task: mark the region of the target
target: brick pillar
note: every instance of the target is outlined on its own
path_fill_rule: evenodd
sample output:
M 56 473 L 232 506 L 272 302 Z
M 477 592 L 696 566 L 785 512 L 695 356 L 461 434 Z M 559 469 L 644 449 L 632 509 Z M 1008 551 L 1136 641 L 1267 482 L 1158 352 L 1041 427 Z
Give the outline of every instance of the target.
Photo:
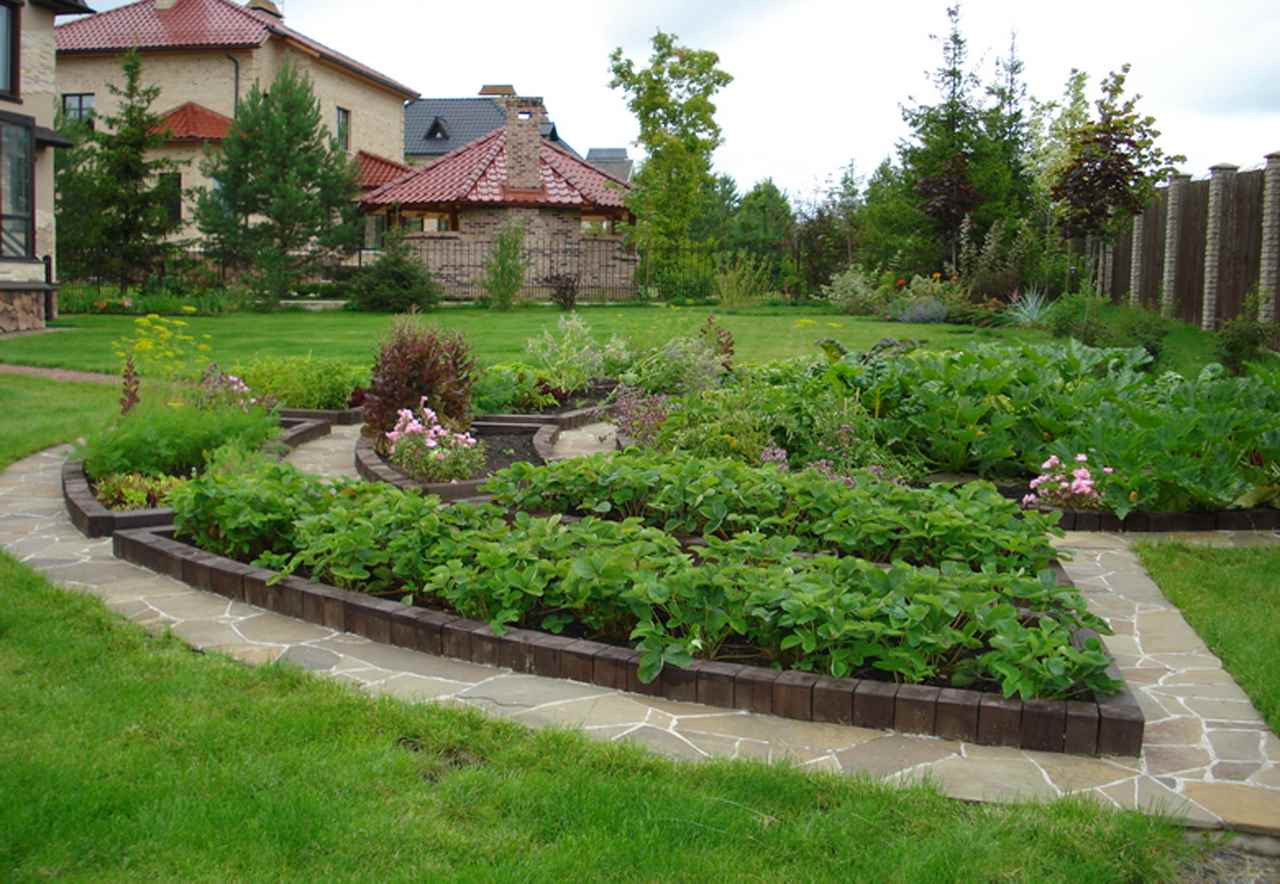
M 1209 196 L 1205 251 L 1205 274 L 1203 291 L 1201 324 L 1203 329 L 1212 330 L 1217 327 L 1217 308 L 1221 274 L 1221 257 L 1225 215 L 1230 199 L 1229 188 L 1239 167 L 1229 164 L 1212 166 Z
M 1264 204 L 1262 230 L 1261 268 L 1259 286 L 1260 302 L 1258 318 L 1267 323 L 1276 318 L 1275 309 L 1278 290 L 1280 286 L 1280 151 L 1268 155 L 1264 176 Z
M 1136 307 L 1141 305 L 1141 295 L 1144 235 L 1144 215 L 1140 213 L 1133 217 L 1129 295 L 1129 303 Z
M 1190 175 L 1175 174 L 1171 177 L 1168 188 L 1167 217 L 1164 262 L 1161 291 L 1161 313 L 1166 316 L 1173 316 L 1176 312 L 1177 301 L 1176 294 L 1178 247 L 1180 236 L 1183 198 Z
M 1110 299 L 1114 292 L 1114 245 L 1109 241 L 1105 241 L 1102 245 L 1100 257 L 1100 266 L 1101 279 L 1100 290 L 1102 295 Z

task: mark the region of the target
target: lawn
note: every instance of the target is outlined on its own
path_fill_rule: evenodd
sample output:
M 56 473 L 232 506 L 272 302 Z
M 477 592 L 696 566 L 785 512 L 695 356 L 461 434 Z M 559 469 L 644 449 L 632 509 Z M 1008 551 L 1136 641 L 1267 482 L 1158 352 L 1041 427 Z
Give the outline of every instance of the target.
M 970 327 L 943 325 L 913 325 L 857 319 L 812 308 L 781 307 L 717 314 L 718 320 L 734 333 L 737 359 L 752 363 L 800 355 L 816 356 L 815 341 L 831 337 L 852 349 L 864 349 L 886 337 L 918 339 L 934 347 L 960 348 L 995 340 L 1048 340 L 1043 332 L 1020 330 L 981 330 Z M 381 314 L 287 312 L 189 318 L 190 332 L 212 335 L 213 354 L 225 367 L 259 354 L 326 356 L 371 365 L 378 339 L 392 320 Z M 0 341 L 0 362 L 113 373 L 119 370 L 111 342 L 131 333 L 132 316 L 70 316 L 56 324 L 73 331 Z M 442 309 L 428 315 L 430 321 L 465 334 L 482 365 L 522 358 L 526 340 L 555 325 L 561 313 L 550 307 L 532 307 L 504 313 L 466 307 Z M 640 347 L 656 346 L 677 335 L 693 334 L 713 311 L 709 308 L 640 306 L 639 307 L 584 307 L 580 312 L 603 340 L 616 332 Z
M 283 667 L 250 668 L 215 655 L 202 655 L 121 621 L 90 597 L 64 592 L 0 554 L 0 795 L 0 867 L 8 879 L 58 877 L 97 880 L 664 880 L 1125 881 L 1170 879 L 1192 852 L 1180 830 L 1162 821 L 1073 801 L 1012 807 L 955 803 L 926 788 L 901 789 L 835 776 L 730 761 L 677 765 L 630 746 L 597 744 L 567 732 L 532 732 L 470 712 L 366 698 L 354 690 Z
M 1280 547 L 1238 548 L 1217 548 L 1176 543 L 1145 542 L 1137 547 L 1144 565 L 1169 600 L 1179 608 L 1188 622 L 1217 656 L 1252 701 L 1273 731 L 1280 732 L 1280 601 Z
M 0 468 L 25 456 L 64 442 L 72 441 L 101 425 L 117 412 L 119 391 L 113 386 L 55 381 L 7 374 L 0 375 Z

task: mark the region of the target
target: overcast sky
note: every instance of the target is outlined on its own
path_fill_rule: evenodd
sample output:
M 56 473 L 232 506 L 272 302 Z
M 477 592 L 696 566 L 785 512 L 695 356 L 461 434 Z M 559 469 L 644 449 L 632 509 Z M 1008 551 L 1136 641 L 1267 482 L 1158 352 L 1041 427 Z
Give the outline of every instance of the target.
M 741 189 L 767 176 L 794 195 L 804 195 L 852 159 L 861 173 L 870 173 L 904 133 L 898 106 L 910 96 L 933 99 L 925 72 L 937 66 L 941 53 L 929 34 L 946 32 L 945 0 L 702 0 L 647 0 L 579 0 L 430 3 L 412 0 L 284 0 L 287 23 L 434 98 L 474 95 L 483 83 L 513 83 L 522 94 L 543 96 L 562 137 L 583 154 L 589 147 L 630 145 L 639 131 L 620 94 L 609 89 L 608 54 L 617 45 L 641 64 L 648 58 L 648 41 L 657 28 L 675 33 L 685 45 L 715 50 L 734 80 L 717 101 L 725 142 L 715 157 L 717 169 L 735 176 Z M 1145 96 L 1140 108 L 1157 118 L 1165 151 L 1188 155 L 1185 170 L 1199 176 L 1220 161 L 1251 168 L 1280 147 L 1280 11 L 1275 0 L 1083 0 L 1067 3 L 1038 0 L 968 0 L 961 14 L 973 61 L 986 79 L 1016 30 L 1031 93 L 1044 98 L 1058 96 L 1072 66 L 1089 72 L 1092 98 L 1100 76 L 1131 61 L 1130 89 Z M 99 11 L 124 5 L 123 1 L 90 2 Z

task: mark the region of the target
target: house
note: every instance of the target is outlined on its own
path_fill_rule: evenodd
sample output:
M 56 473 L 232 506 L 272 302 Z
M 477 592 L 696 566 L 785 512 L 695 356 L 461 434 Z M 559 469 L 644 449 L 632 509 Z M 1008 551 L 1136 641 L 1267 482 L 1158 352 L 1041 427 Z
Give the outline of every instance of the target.
M 533 281 L 570 274 L 583 289 L 630 287 L 636 257 L 615 230 L 618 223 L 632 220 L 625 204 L 629 186 L 591 165 L 545 133 L 540 116 L 541 98 L 509 96 L 504 103 L 505 124 L 425 166 L 367 194 L 361 203 L 364 211 L 410 231 L 408 237 L 426 265 L 455 297 L 475 297 L 487 255 L 500 228 L 513 221 L 525 228 L 525 258 Z
M 634 169 L 634 161 L 630 159 L 627 148 L 590 148 L 586 158 L 587 162 L 614 178 L 624 182 L 630 184 Z
M 405 162 L 415 167 L 427 166 L 459 148 L 495 131 L 506 124 L 506 104 L 518 95 L 512 85 L 484 85 L 476 98 L 419 98 L 406 105 L 404 113 Z M 559 145 L 576 156 L 576 152 L 562 140 L 544 105 L 535 109 L 540 131 L 543 137 Z
M 239 102 L 255 83 L 266 89 L 287 61 L 310 76 L 324 117 L 335 136 L 358 163 L 366 190 L 384 184 L 391 168 L 402 174 L 404 103 L 417 97 L 417 91 L 289 27 L 277 5 L 269 0 L 251 0 L 243 6 L 233 0 L 144 0 L 59 26 L 56 31 L 60 107 L 68 116 L 115 113 L 116 100 L 106 87 L 121 83 L 121 54 L 135 46 L 143 56 L 143 80 L 162 89 L 158 103 L 163 115 L 162 127 L 171 134 L 163 154 L 184 164 L 179 185 L 184 190 L 209 185 L 199 166 L 205 148 L 224 140 Z M 176 203 L 173 210 L 190 223 L 192 206 Z
M 42 329 L 48 319 L 56 318 L 54 176 L 53 148 L 70 145 L 52 130 L 58 92 L 54 60 L 55 17 L 64 14 L 85 14 L 93 11 L 80 0 L 5 0 L 0 3 L 0 46 L 6 54 L 0 68 L 0 215 L 0 333 Z

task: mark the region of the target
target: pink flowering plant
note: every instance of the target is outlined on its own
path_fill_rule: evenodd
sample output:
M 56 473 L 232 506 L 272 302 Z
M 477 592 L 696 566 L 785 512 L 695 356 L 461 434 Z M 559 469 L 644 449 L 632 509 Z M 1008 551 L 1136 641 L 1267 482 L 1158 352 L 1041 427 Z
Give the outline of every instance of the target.
M 1030 492 L 1021 500 L 1024 508 L 1042 506 L 1073 510 L 1096 510 L 1104 508 L 1103 494 L 1105 485 L 1110 481 L 1115 472 L 1113 468 L 1104 466 L 1096 470 L 1090 466 L 1088 454 L 1080 453 L 1066 461 L 1053 454 L 1041 466 L 1041 473 L 1029 483 Z
M 486 465 L 485 447 L 468 432 L 457 432 L 445 426 L 434 411 L 427 406 L 427 398 L 422 397 L 417 414 L 409 409 L 400 409 L 395 427 L 385 435 L 390 462 L 415 479 L 425 482 L 451 482 L 475 478 L 482 474 Z

